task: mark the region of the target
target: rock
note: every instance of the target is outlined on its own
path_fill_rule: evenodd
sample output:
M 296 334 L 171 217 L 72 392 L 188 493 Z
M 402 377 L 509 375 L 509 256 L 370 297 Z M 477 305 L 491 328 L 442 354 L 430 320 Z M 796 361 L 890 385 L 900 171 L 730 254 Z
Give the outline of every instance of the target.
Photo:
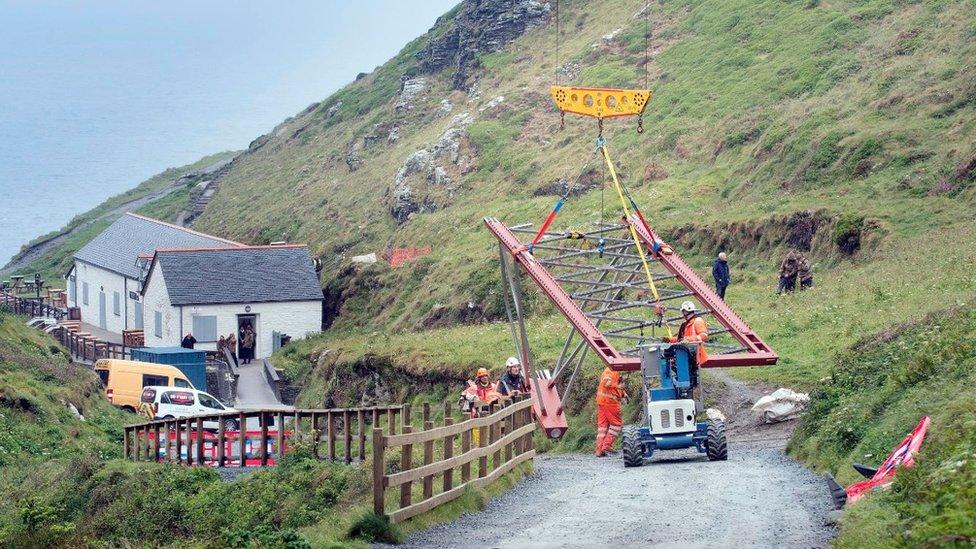
M 497 96 L 491 100 L 479 109 L 479 112 L 483 112 L 487 110 L 493 109 L 499 105 L 505 100 L 505 96 Z
M 610 33 L 606 34 L 602 36 L 602 42 L 606 45 L 612 44 L 614 41 L 617 35 L 623 31 L 623 28 L 618 28 Z
M 560 68 L 558 72 L 562 76 L 564 80 L 569 81 L 575 80 L 579 76 L 581 69 L 581 65 L 577 62 L 571 61 L 566 63 Z
M 405 161 L 396 175 L 389 193 L 389 201 L 390 213 L 399 224 L 407 221 L 413 213 L 434 211 L 440 207 L 438 203 L 454 195 L 455 183 L 466 170 L 471 160 L 462 154 L 462 149 L 467 140 L 466 126 L 474 120 L 469 113 L 463 113 L 454 117 L 451 123 L 433 146 L 415 151 Z
M 338 102 L 328 108 L 327 113 L 327 118 L 331 118 L 338 114 L 342 106 L 342 101 L 338 101 Z
M 440 103 L 440 105 L 437 111 L 438 115 L 444 116 L 450 114 L 453 108 L 453 106 L 449 99 L 445 98 Z
M 414 109 L 414 103 L 417 98 L 426 88 L 427 83 L 425 78 L 420 77 L 414 78 L 405 78 L 402 82 L 399 97 L 395 106 L 397 111 L 404 111 Z
M 388 143 L 395 143 L 399 138 L 399 128 L 395 126 L 391 128 L 387 138 Z
M 347 152 L 345 157 L 345 161 L 350 171 L 356 171 L 362 165 L 362 161 L 358 154 L 358 148 L 355 140 L 354 140 L 347 145 Z
M 477 66 L 480 54 L 498 51 L 529 29 L 542 24 L 547 20 L 552 8 L 549 3 L 536 0 L 513 0 L 506 2 L 486 0 L 464 0 L 460 11 L 448 30 L 417 54 L 422 71 L 432 73 L 450 67 L 454 68 L 452 80 L 455 89 L 466 89 L 471 72 Z

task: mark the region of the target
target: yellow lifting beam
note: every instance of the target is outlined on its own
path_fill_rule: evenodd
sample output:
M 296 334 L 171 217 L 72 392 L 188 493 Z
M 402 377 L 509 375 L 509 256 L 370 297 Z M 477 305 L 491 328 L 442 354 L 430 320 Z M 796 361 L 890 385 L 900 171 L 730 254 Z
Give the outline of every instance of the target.
M 599 119 L 626 116 L 641 116 L 652 94 L 651 90 L 643 89 L 628 89 L 596 88 L 561 86 L 550 87 L 551 96 L 560 111 L 598 118 Z

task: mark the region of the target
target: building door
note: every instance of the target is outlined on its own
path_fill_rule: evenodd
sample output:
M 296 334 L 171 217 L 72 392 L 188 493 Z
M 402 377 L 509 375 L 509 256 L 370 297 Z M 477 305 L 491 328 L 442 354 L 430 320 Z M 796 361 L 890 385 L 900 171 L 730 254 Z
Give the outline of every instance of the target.
M 142 330 L 144 326 L 143 311 L 143 305 L 141 301 L 134 301 L 134 329 L 138 330 Z
M 239 359 L 244 360 L 250 360 L 256 357 L 258 341 L 260 340 L 259 335 L 256 315 L 237 315 L 238 327 L 237 333 L 238 355 Z M 253 345 L 249 347 L 244 346 L 248 330 L 253 331 Z
M 75 274 L 71 274 L 69 277 L 69 300 L 72 306 L 77 306 L 77 279 Z
M 104 330 L 106 327 L 106 296 L 104 292 L 99 292 L 99 327 Z

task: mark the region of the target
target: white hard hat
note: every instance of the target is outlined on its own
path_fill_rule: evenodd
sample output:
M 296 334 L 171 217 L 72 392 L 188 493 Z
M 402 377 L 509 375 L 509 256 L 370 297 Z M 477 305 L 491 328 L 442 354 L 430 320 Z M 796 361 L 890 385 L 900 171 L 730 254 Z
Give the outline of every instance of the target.
M 682 313 L 689 312 L 695 312 L 696 308 L 695 304 L 691 301 L 686 301 L 681 304 L 680 310 Z
M 513 356 L 514 357 L 509 357 L 506 362 L 506 368 L 510 368 L 514 366 L 520 366 L 520 362 L 517 358 Z

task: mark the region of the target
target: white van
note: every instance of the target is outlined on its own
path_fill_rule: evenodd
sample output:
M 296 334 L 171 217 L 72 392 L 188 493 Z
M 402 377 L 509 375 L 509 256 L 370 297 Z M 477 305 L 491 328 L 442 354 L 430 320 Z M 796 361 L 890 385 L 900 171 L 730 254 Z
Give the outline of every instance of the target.
M 237 412 L 235 409 L 224 405 L 218 399 L 207 393 L 196 389 L 161 386 L 148 386 L 143 388 L 141 396 L 141 413 L 154 419 L 178 419 L 201 415 L 208 415 Z M 239 420 L 232 417 L 224 418 L 224 429 L 230 431 L 236 431 L 239 427 Z M 210 421 L 205 421 L 204 426 L 209 429 L 216 428 L 216 422 Z

